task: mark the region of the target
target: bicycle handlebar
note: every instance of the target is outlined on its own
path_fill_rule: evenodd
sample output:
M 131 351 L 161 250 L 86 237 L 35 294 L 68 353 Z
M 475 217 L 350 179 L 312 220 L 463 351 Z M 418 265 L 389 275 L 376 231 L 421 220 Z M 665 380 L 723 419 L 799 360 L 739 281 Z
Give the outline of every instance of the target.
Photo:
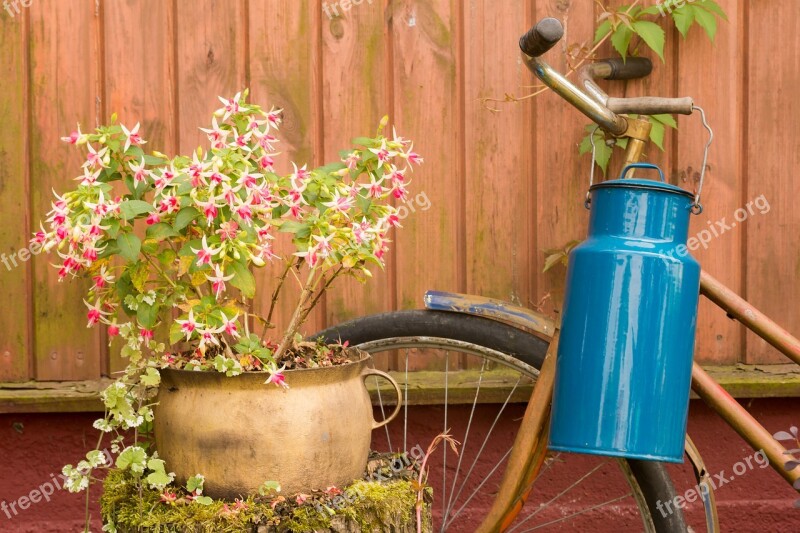
M 520 46 L 526 66 L 546 85 L 606 131 L 618 136 L 624 135 L 628 128 L 628 120 L 621 114 L 636 114 L 647 115 L 668 113 L 691 114 L 693 109 L 692 98 L 669 98 L 653 97 L 631 98 L 610 98 L 593 82 L 594 78 L 611 79 L 632 79 L 648 75 L 652 69 L 652 64 L 647 58 L 631 58 L 624 62 L 620 59 L 611 59 L 594 62 L 582 68 L 580 75 L 585 92 L 578 88 L 564 76 L 542 60 L 540 56 L 550 50 L 563 36 L 563 26 L 557 19 L 548 17 L 540 21 L 520 38 Z
M 520 38 L 519 44 L 522 51 L 532 57 L 540 56 L 548 51 L 562 38 L 564 31 L 561 22 L 554 18 L 549 17 L 541 20 Z

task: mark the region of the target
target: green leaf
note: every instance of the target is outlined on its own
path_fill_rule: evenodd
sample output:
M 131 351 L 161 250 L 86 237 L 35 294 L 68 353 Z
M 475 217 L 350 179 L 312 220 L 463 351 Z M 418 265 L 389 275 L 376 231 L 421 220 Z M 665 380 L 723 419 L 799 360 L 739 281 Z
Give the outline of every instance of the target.
M 140 376 L 140 381 L 146 386 L 153 387 L 158 386 L 161 380 L 161 376 L 157 369 L 149 367 L 145 373 Z M 149 468 L 154 469 L 150 465 Z M 163 468 L 163 461 L 162 463 L 162 470 Z
M 183 331 L 181 331 L 181 325 L 175 322 L 173 322 L 170 327 L 169 336 L 170 344 L 176 344 L 182 340 L 185 335 Z
M 124 220 L 129 220 L 146 213 L 154 211 L 154 207 L 149 203 L 139 200 L 127 200 L 120 203 L 120 211 Z
M 153 488 L 162 489 L 171 483 L 172 479 L 169 475 L 162 471 L 158 471 L 149 474 L 146 478 L 147 483 Z
M 118 235 L 120 227 L 120 222 L 118 218 L 114 218 L 104 223 L 110 228 L 106 232 L 109 237 L 116 239 Z
M 685 6 L 675 10 L 671 14 L 676 27 L 684 38 L 685 39 L 690 28 L 694 21 L 694 10 L 688 8 L 692 6 Z
M 195 502 L 201 505 L 209 505 L 213 504 L 213 499 L 208 496 L 199 496 L 194 499 L 194 503 Z
M 177 257 L 176 252 L 171 249 L 166 249 L 157 255 L 160 264 L 166 268 L 170 267 Z
M 620 25 L 614 32 L 611 38 L 611 43 L 614 48 L 621 56 L 623 60 L 627 58 L 629 45 L 634 33 L 627 25 Z
M 716 1 L 712 0 L 701 0 L 697 7 L 702 7 L 718 16 L 723 20 L 728 21 L 728 17 L 723 8 L 719 6 Z
M 144 155 L 144 163 L 149 166 L 158 166 L 166 163 L 168 161 L 162 158 L 151 155 Z
M 176 231 L 180 231 L 190 224 L 190 223 L 201 214 L 193 207 L 186 207 L 181 209 L 176 216 L 173 226 Z
M 358 137 L 353 139 L 352 140 L 352 144 L 367 147 L 371 147 L 375 144 L 375 140 L 371 138 L 365 137 Z
M 132 233 L 124 233 L 119 235 L 116 242 L 122 256 L 129 262 L 136 262 L 138 258 L 141 247 L 141 242 L 139 238 Z
M 698 6 L 691 6 L 697 23 L 704 29 L 712 42 L 713 42 L 717 31 L 717 21 L 714 14 Z
M 193 493 L 198 490 L 202 491 L 204 487 L 204 477 L 200 475 L 190 477 L 187 481 L 187 485 L 186 486 L 188 491 Z
M 160 242 L 165 239 L 173 237 L 178 237 L 179 233 L 171 226 L 167 223 L 159 222 L 148 227 L 146 233 L 147 239 L 153 239 Z
M 127 270 L 129 271 L 131 282 L 138 292 L 143 293 L 146 289 L 146 283 L 149 277 L 149 267 L 147 263 L 143 261 L 139 261 Z
M 188 242 L 179 250 L 178 255 L 181 256 L 193 256 L 196 254 L 191 249 L 199 250 L 202 246 L 202 239 L 195 239 Z
M 238 261 L 235 261 L 230 264 L 230 267 L 233 272 L 234 276 L 230 281 L 231 285 L 239 289 L 246 298 L 253 298 L 255 295 L 256 286 L 254 277 L 246 265 Z
M 123 450 L 117 458 L 116 463 L 117 468 L 124 470 L 132 465 L 145 463 L 147 459 L 147 455 L 145 451 L 138 447 L 130 447 Z
M 663 152 L 664 148 L 663 144 L 665 135 L 665 128 L 664 124 L 656 121 L 651 121 L 652 126 L 649 137 L 651 141 L 659 147 Z
M 652 50 L 660 57 L 663 63 L 664 59 L 663 55 L 665 40 L 665 32 L 658 24 L 648 21 L 637 21 L 632 23 L 633 29 Z
M 611 20 L 606 20 L 599 25 L 595 33 L 595 38 L 594 43 L 596 44 L 606 37 L 612 29 Z
M 655 114 L 657 115 L 652 115 L 648 118 L 652 119 L 651 122 L 656 121 L 661 123 L 674 129 L 677 129 L 677 123 L 675 119 L 672 115 L 668 114 Z
M 160 309 L 160 305 L 156 304 L 151 306 L 145 302 L 139 302 L 137 310 L 137 320 L 140 324 L 142 326 L 148 329 L 155 327 Z

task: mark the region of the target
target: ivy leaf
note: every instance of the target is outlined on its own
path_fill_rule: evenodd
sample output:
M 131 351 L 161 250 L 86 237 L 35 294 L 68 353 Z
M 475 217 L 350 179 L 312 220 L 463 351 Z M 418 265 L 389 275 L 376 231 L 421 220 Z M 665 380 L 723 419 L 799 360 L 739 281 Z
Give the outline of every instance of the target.
M 171 226 L 167 223 L 159 222 L 148 227 L 146 231 L 146 235 L 148 239 L 152 239 L 159 242 L 165 239 L 173 237 L 178 237 L 179 233 Z
M 655 121 L 651 121 L 651 129 L 649 137 L 651 141 L 659 147 L 664 152 L 664 148 L 663 144 L 665 135 L 665 127 L 662 123 Z
M 212 498 L 211 498 L 207 496 L 197 496 L 199 497 L 195 497 L 193 501 L 201 505 L 211 505 L 213 502 Z
M 712 42 L 713 42 L 717 31 L 717 22 L 715 16 L 710 12 L 698 6 L 688 6 L 692 8 L 696 21 L 706 32 Z
M 611 37 L 611 43 L 614 48 L 621 56 L 624 61 L 627 58 L 629 45 L 633 35 L 631 28 L 625 25 L 619 25 Z
M 594 43 L 597 44 L 610 33 L 612 29 L 612 25 L 610 20 L 606 20 L 598 26 L 595 34 L 595 38 Z
M 684 39 L 685 39 L 689 30 L 695 19 L 694 10 L 690 9 L 693 6 L 684 6 L 677 9 L 671 13 L 674 22 L 676 27 L 679 31 Z
M 154 211 L 154 207 L 150 204 L 141 200 L 127 200 L 120 203 L 120 210 L 123 220 L 129 220 L 135 218 L 140 215 Z
M 677 129 L 677 123 L 675 119 L 672 115 L 668 114 L 656 114 L 654 115 L 650 115 L 651 122 L 656 121 L 661 123 L 674 129 Z
M 714 0 L 703 0 L 701 6 L 705 9 L 715 14 L 725 21 L 728 21 L 728 17 L 722 7 Z
M 176 216 L 173 226 L 176 231 L 180 231 L 190 224 L 190 223 L 201 214 L 193 207 L 186 207 L 181 209 Z
M 139 447 L 129 447 L 122 451 L 117 458 L 116 463 L 118 469 L 125 470 L 130 466 L 136 464 L 143 464 L 147 459 L 146 451 Z
M 591 144 L 591 136 L 594 135 L 595 153 L 595 162 L 601 169 L 605 176 L 612 153 L 612 148 L 607 145 L 605 137 L 603 133 L 600 129 L 595 130 L 595 125 L 588 125 L 586 128 L 587 134 L 581 142 L 578 152 L 582 155 L 587 153 L 591 153 L 592 149 Z
M 663 53 L 665 42 L 665 32 L 658 24 L 648 21 L 642 21 L 640 20 L 632 23 L 633 29 L 652 50 L 660 57 L 663 63 L 664 59 Z
M 238 261 L 235 261 L 230 264 L 231 269 L 233 272 L 234 276 L 230 281 L 231 285 L 239 289 L 246 298 L 254 298 L 256 288 L 255 279 L 252 273 L 244 264 Z
M 141 241 L 137 236 L 131 233 L 124 233 L 119 235 L 116 242 L 121 255 L 130 262 L 136 262 L 138 258 L 141 247 Z

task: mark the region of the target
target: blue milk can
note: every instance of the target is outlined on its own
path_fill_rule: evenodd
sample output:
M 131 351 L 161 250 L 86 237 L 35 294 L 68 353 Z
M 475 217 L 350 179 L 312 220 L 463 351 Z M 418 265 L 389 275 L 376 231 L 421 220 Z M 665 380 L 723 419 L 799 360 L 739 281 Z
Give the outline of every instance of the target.
M 686 428 L 699 290 L 700 266 L 686 248 L 690 215 L 694 201 L 692 193 L 664 182 L 662 171 L 653 165 L 637 164 L 625 168 L 620 178 L 591 186 L 591 208 L 588 239 L 572 250 L 569 256 L 549 441 L 552 450 L 682 463 Z M 658 169 L 662 182 L 642 179 L 621 179 L 631 167 Z

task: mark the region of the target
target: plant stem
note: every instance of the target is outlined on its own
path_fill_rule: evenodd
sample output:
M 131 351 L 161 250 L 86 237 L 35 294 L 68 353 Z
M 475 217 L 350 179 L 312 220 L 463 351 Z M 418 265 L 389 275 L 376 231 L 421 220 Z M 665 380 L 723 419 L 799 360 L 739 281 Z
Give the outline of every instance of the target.
M 304 307 L 309 297 L 313 295 L 314 288 L 316 284 L 314 278 L 317 273 L 317 267 L 311 267 L 308 278 L 303 287 L 298 304 L 293 314 L 292 318 L 281 342 L 273 356 L 276 362 L 279 361 L 280 356 L 284 353 L 294 336 L 301 323 L 300 319 Z
M 263 331 L 260 340 L 263 341 L 272 323 L 272 318 L 277 302 L 280 293 L 286 279 L 291 269 L 297 264 L 299 265 L 299 261 L 289 260 L 291 261 L 287 261 L 286 267 L 279 278 L 278 284 L 273 292 L 269 311 L 265 322 Z
M 332 283 L 340 274 L 344 267 L 340 266 L 330 277 L 324 284 L 311 303 L 304 311 L 300 319 L 300 326 L 304 323 L 310 313 L 316 306 L 319 300 L 322 296 L 327 290 Z

